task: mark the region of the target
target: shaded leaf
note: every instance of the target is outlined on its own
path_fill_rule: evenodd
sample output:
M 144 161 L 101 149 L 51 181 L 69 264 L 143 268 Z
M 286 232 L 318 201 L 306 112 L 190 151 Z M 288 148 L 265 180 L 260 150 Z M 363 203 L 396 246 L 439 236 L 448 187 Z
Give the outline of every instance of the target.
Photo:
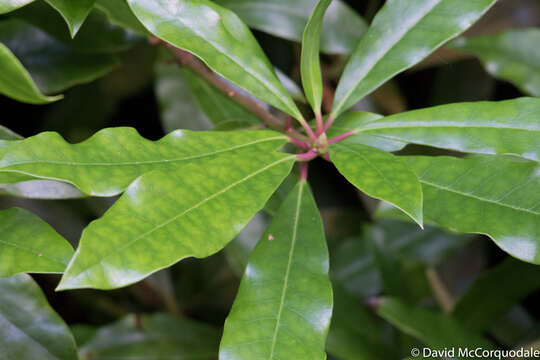
M 93 7 L 96 0 L 79 0 L 75 1 L 71 0 L 44 0 L 48 3 L 60 13 L 66 22 L 70 31 L 72 37 L 76 37 L 75 36 L 85 20 L 87 16 Z
M 251 27 L 282 38 L 301 42 L 304 29 L 313 9 L 317 5 L 317 0 L 297 0 L 293 2 L 285 0 L 216 0 L 217 3 L 232 10 Z M 321 50 L 326 53 L 335 54 L 346 54 L 352 51 L 367 28 L 365 21 L 350 7 L 344 1 L 334 0 L 328 9 L 324 22 L 321 43 Z
M 362 236 L 351 238 L 343 242 L 341 246 L 337 248 L 333 254 L 331 264 L 333 281 L 338 282 L 350 292 L 364 297 L 378 294 L 382 289 L 381 277 L 377 269 L 373 255 L 369 245 L 372 236 L 376 236 L 383 239 L 386 249 L 404 263 L 421 264 L 428 266 L 435 266 L 441 264 L 455 249 L 464 246 L 473 236 L 453 234 L 436 227 L 427 225 L 422 231 L 416 224 L 410 222 L 382 219 L 367 229 Z
M 37 27 L 55 39 L 61 42 L 71 49 L 81 53 L 104 54 L 110 54 L 127 50 L 144 40 L 143 37 L 131 31 L 109 22 L 106 14 L 98 9 L 95 9 L 90 12 L 85 22 L 79 30 L 76 37 L 72 38 L 68 30 L 62 17 L 49 6 L 43 2 L 38 1 L 16 12 L 15 15 L 19 18 Z
M 17 207 L 0 211 L 0 276 L 4 277 L 23 272 L 36 273 L 62 273 L 65 269 L 74 252 L 70 244 L 49 225 L 31 212 Z
M 467 159 L 462 159 L 447 157 L 409 157 L 409 166 L 416 171 L 422 184 L 424 196 L 424 213 L 426 218 L 453 230 L 466 233 L 481 233 L 490 236 L 498 246 L 513 256 L 525 261 L 540 264 L 539 238 L 540 230 L 540 213 L 538 209 L 540 202 L 540 165 L 536 162 L 510 157 L 479 156 Z
M 138 318 L 134 315 L 130 315 L 115 323 L 101 328 L 96 332 L 95 336 L 88 340 L 81 348 L 79 352 L 82 358 L 95 360 L 117 358 L 138 358 L 143 357 L 155 360 L 164 360 L 174 358 L 183 359 L 187 358 L 208 359 L 213 359 L 217 357 L 219 338 L 219 331 L 209 325 L 184 318 L 177 318 L 164 314 L 143 315 Z
M 220 359 L 251 359 L 255 358 L 282 359 L 326 359 L 324 348 L 332 311 L 332 290 L 328 275 L 328 253 L 320 216 L 312 194 L 306 182 L 301 182 L 292 190 L 252 253 L 232 309 L 225 323 L 225 328 L 220 347 Z
M 322 27 L 323 18 L 328 7 L 333 0 L 320 0 L 315 7 L 312 15 L 305 28 L 302 41 L 301 66 L 301 75 L 303 87 L 308 101 L 313 109 L 314 113 L 320 115 L 321 111 L 322 93 L 322 78 L 320 62 L 320 47 Z
M 299 102 L 306 103 L 307 101 L 303 93 L 303 92 L 297 84 L 283 72 L 277 68 L 274 69 L 278 78 L 284 87 L 294 100 Z
M 74 339 L 66 325 L 50 306 L 41 290 L 31 277 L 25 274 L 20 274 L 9 278 L 0 278 L 0 347 L 2 351 L 2 356 L 7 359 L 71 360 L 77 360 L 77 356 Z
M 513 154 L 530 159 L 540 161 L 540 143 L 537 139 L 540 135 L 540 123 L 537 115 L 540 111 L 540 99 L 534 98 L 520 98 L 516 99 L 496 102 L 482 102 L 460 103 L 439 106 L 406 112 L 370 121 L 364 119 L 368 116 L 364 113 L 349 113 L 345 115 L 343 121 L 336 121 L 336 126 L 345 129 L 357 131 L 357 135 L 352 136 L 348 141 L 363 142 L 367 136 L 374 136 L 373 142 L 379 147 L 382 141 L 395 142 L 396 146 L 387 148 L 392 151 L 398 149 L 398 144 L 414 143 L 464 152 L 487 154 Z
M 62 98 L 61 96 L 50 97 L 43 95 L 28 72 L 20 62 L 9 49 L 2 43 L 0 43 L 0 68 L 2 68 L 2 72 L 0 74 L 0 93 L 16 100 L 33 104 L 43 104 L 58 100 Z
M 330 157 L 339 171 L 343 175 L 354 185 L 368 195 L 391 203 L 403 211 L 422 226 L 422 188 L 415 173 L 411 171 L 401 159 L 393 155 L 375 148 L 359 144 L 347 140 L 341 143 L 331 144 L 330 149 Z
M 461 38 L 452 43 L 452 47 L 461 50 L 471 53 L 480 58 L 486 69 L 494 77 L 509 81 L 518 87 L 525 93 L 534 96 L 540 97 L 540 49 L 536 46 L 540 41 L 540 29 L 534 28 L 529 29 L 513 30 L 509 30 L 496 35 L 468 38 Z
M 486 330 L 512 308 L 517 303 L 535 290 L 540 287 L 540 267 L 522 262 L 511 258 L 509 258 L 501 264 L 487 271 L 472 283 L 457 303 L 453 311 L 453 316 L 467 326 L 474 329 L 481 330 Z
M 494 4 L 497 0 L 482 0 L 456 3 L 456 0 L 421 0 L 403 1 L 396 0 L 386 2 L 374 19 L 368 31 L 362 38 L 345 69 L 337 88 L 331 116 L 335 118 L 392 77 L 418 63 L 447 41 L 463 32 L 475 22 Z
M 407 305 L 395 298 L 383 298 L 380 303 L 377 310 L 379 315 L 407 334 L 412 336 L 420 340 L 429 346 L 432 350 L 456 349 L 456 358 L 462 358 L 457 355 L 457 348 L 463 348 L 473 349 L 480 348 L 488 350 L 494 348 L 494 345 L 477 333 L 464 327 L 456 320 L 449 316 L 433 311 L 416 307 L 412 307 Z
M 152 34 L 178 47 L 193 53 L 200 58 L 213 70 L 250 93 L 298 119 L 303 119 L 294 102 L 277 78 L 272 66 L 248 28 L 234 13 L 208 0 L 176 0 L 172 1 L 158 0 L 128 0 L 128 3 L 136 16 Z
M 58 133 L 45 132 L 21 141 L 11 147 L 0 162 L 0 173 L 5 171 L 26 174 L 45 179 L 64 181 L 73 184 L 86 194 L 97 196 L 111 196 L 119 194 L 134 180 L 141 175 L 152 170 L 175 171 L 180 164 L 188 162 L 199 162 L 216 158 L 222 158 L 242 149 L 246 152 L 273 151 L 286 143 L 288 137 L 271 131 L 203 132 L 193 132 L 185 130 L 176 131 L 155 142 L 144 139 L 133 128 L 108 128 L 100 131 L 84 142 L 74 145 L 68 144 Z
M 12 19 L 0 23 L 0 41 L 6 45 L 29 71 L 39 88 L 46 93 L 55 93 L 66 89 L 74 85 L 90 82 L 106 74 L 119 65 L 118 59 L 109 55 L 93 55 L 77 53 L 39 29 L 20 20 Z
M 141 34 L 148 34 L 145 28 L 135 16 L 127 4 L 126 0 L 96 0 L 95 7 L 105 13 L 111 23 L 132 30 Z
M 19 140 L 24 138 L 8 128 L 1 125 L 0 126 L 0 148 L 4 148 L 2 147 L 6 146 L 1 144 L 5 144 L 4 140 Z M 1 156 L 3 156 L 3 153 L 0 153 Z
M 90 224 L 84 231 L 78 248 L 64 275 L 58 288 L 62 290 L 87 287 L 109 289 L 132 284 L 163 268 L 167 267 L 186 257 L 204 258 L 220 250 L 237 235 L 267 200 L 291 169 L 295 156 L 250 149 L 229 157 L 203 161 L 183 162 L 167 173 L 156 171 L 143 175 L 131 184 L 122 197 L 98 220 Z
M 331 325 L 326 346 L 329 353 L 343 360 L 382 359 L 396 359 L 396 354 L 384 333 L 385 329 L 381 320 L 373 316 L 364 306 L 361 301 L 351 296 L 345 291 L 334 285 L 334 307 Z

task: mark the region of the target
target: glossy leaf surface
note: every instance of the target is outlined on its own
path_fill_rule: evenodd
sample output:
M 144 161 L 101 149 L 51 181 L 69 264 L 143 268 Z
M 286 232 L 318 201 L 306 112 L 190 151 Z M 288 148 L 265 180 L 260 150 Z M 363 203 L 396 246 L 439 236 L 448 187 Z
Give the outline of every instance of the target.
M 504 315 L 515 305 L 532 292 L 540 287 L 540 267 L 522 262 L 508 257 L 507 260 L 493 268 L 488 270 L 472 283 L 456 304 L 453 312 L 453 316 L 465 325 L 471 328 L 479 330 L 487 330 L 499 319 Z
M 74 252 L 70 244 L 49 225 L 31 212 L 17 207 L 0 211 L 0 276 L 4 277 L 23 272 L 38 273 L 62 273 L 65 269 Z
M 416 171 L 422 184 L 424 195 L 424 213 L 426 218 L 452 230 L 468 233 L 481 233 L 490 236 L 498 246 L 513 256 L 525 261 L 540 264 L 540 214 L 539 210 L 540 198 L 540 188 L 539 163 L 513 157 L 480 156 L 467 159 L 462 159 L 447 157 L 409 157 L 409 166 Z
M 102 130 L 82 143 L 72 145 L 68 143 L 56 133 L 46 132 L 24 140 L 11 147 L 0 163 L 0 172 L 5 171 L 27 174 L 40 178 L 58 180 L 71 183 L 87 194 L 97 196 L 112 196 L 120 193 L 134 180 L 141 175 L 152 170 L 175 171 L 182 164 L 188 162 L 201 162 L 211 159 L 227 157 L 232 153 L 242 150 L 246 152 L 272 152 L 287 142 L 286 136 L 270 131 L 208 132 L 175 131 L 155 142 L 144 139 L 133 128 L 110 128 Z
M 85 20 L 87 16 L 93 7 L 95 2 L 95 0 L 45 0 L 60 13 L 65 20 L 69 28 L 70 32 L 73 38 L 75 36 Z
M 480 58 L 486 70 L 494 77 L 508 81 L 512 83 L 522 90 L 525 94 L 529 94 L 533 96 L 540 97 L 540 49 L 536 44 L 540 43 L 540 29 L 536 28 L 519 30 L 509 30 L 496 35 L 468 38 L 461 38 L 452 43 L 452 47 L 461 50 L 471 53 Z
M 125 0 L 96 0 L 95 7 L 99 9 L 105 13 L 109 19 L 110 22 L 116 25 L 121 26 L 142 34 L 146 34 L 147 32 L 143 25 L 140 22 L 134 15 Z
M 317 5 L 317 0 L 297 0 L 293 2 L 285 0 L 216 0 L 215 2 L 234 11 L 245 22 L 251 27 L 278 37 L 300 42 L 304 29 L 313 9 Z M 334 0 L 330 6 L 325 17 L 321 42 L 321 50 L 326 53 L 335 54 L 346 54 L 352 51 L 367 28 L 365 21 L 350 7 L 345 3 L 339 0 Z
M 16 100 L 34 104 L 43 104 L 58 100 L 62 97 L 61 96 L 51 97 L 45 96 L 41 92 L 28 72 L 20 62 L 9 49 L 2 43 L 0 43 L 0 68 L 2 68 L 2 72 L 0 74 L 0 93 Z
M 193 53 L 200 58 L 213 70 L 250 93 L 298 119 L 303 118 L 294 102 L 277 78 L 271 64 L 248 28 L 234 13 L 208 0 L 128 0 L 129 5 L 137 17 L 152 34 L 178 47 Z
M 330 155 L 332 160 L 340 173 L 359 189 L 372 197 L 384 200 L 398 207 L 413 219 L 422 227 L 423 222 L 422 211 L 422 188 L 415 173 L 410 170 L 402 159 L 381 150 L 347 140 L 330 146 Z
M 0 14 L 4 14 L 10 12 L 26 5 L 34 1 L 35 0 L 3 0 L 0 4 Z
M 267 230 L 253 251 L 242 280 L 234 305 L 225 323 L 224 333 L 220 347 L 220 359 L 225 360 L 250 359 L 326 359 L 324 348 L 332 311 L 332 290 L 328 275 L 328 253 L 320 216 L 310 189 L 305 181 L 301 181 L 288 196 Z
M 301 64 L 301 74 L 302 82 L 307 99 L 311 106 L 316 115 L 321 113 L 322 91 L 322 77 L 320 63 L 320 45 L 323 20 L 326 10 L 333 0 L 320 0 L 313 11 L 313 13 L 305 28 L 302 41 Z
M 56 181 L 42 180 L 29 180 L 7 184 L 0 184 L 0 195 L 7 195 L 31 199 L 46 199 L 50 200 L 57 199 L 74 199 L 86 197 L 86 195 L 81 192 L 72 185 Z M 0 175 L 0 181 L 4 179 L 2 175 L 21 175 L 14 173 L 4 173 Z
M 418 63 L 447 41 L 463 32 L 482 16 L 496 1 L 492 0 L 484 0 L 463 2 L 456 0 L 423 0 L 403 1 L 396 0 L 387 2 L 375 17 L 367 33 L 362 38 L 345 69 L 338 86 L 331 116 L 335 118 L 392 77 Z
M 20 274 L 9 278 L 0 278 L 0 349 L 2 349 L 2 357 L 6 359 L 72 360 L 77 360 L 77 356 L 74 339 L 67 326 L 48 304 L 47 300 L 39 287 L 29 275 Z
M 93 337 L 81 347 L 79 353 L 83 359 L 102 360 L 109 359 L 150 358 L 154 360 L 181 359 L 213 359 L 217 358 L 220 331 L 206 324 L 183 318 L 178 319 L 166 314 L 144 315 L 138 319 L 132 314 L 113 324 L 100 328 Z
M 47 94 L 62 91 L 74 85 L 90 82 L 106 74 L 119 65 L 119 61 L 115 57 L 108 55 L 93 55 L 78 53 L 67 46 L 36 27 L 19 20 L 13 19 L 0 23 L 0 41 L 13 51 L 15 55 L 30 73 L 40 89 Z M 17 89 L 17 85 L 11 88 Z M 59 67 L 63 71 L 58 71 Z
M 402 331 L 426 343 L 432 349 L 443 350 L 446 348 L 456 348 L 456 354 L 459 347 L 464 348 L 475 349 L 479 347 L 483 349 L 490 349 L 494 348 L 493 344 L 479 334 L 462 326 L 457 320 L 443 314 L 421 308 L 408 306 L 399 300 L 394 298 L 384 298 L 381 302 L 377 310 L 378 314 L 398 328 Z
M 140 280 L 158 270 L 169 266 L 186 257 L 204 258 L 222 249 L 249 221 L 262 207 L 290 170 L 295 156 L 278 153 L 267 153 L 251 149 L 234 156 L 205 161 L 184 162 L 167 172 L 155 171 L 142 176 L 132 183 L 121 198 L 98 220 L 93 222 L 84 230 L 79 246 L 58 287 L 63 290 L 88 287 L 108 289 L 124 286 Z
M 365 121 L 366 113 L 350 113 L 345 115 L 343 120 L 336 120 L 336 126 L 345 129 L 358 131 L 356 135 L 347 140 L 361 142 L 367 136 L 374 136 L 373 141 L 378 145 L 384 140 L 390 142 L 396 142 L 396 146 L 390 150 L 397 150 L 399 144 L 414 143 L 464 152 L 487 154 L 513 154 L 540 162 L 540 123 L 537 118 L 540 111 L 540 99 L 534 98 L 520 98 L 516 99 L 496 102 L 482 102 L 460 103 L 445 105 L 406 112 L 370 121 Z

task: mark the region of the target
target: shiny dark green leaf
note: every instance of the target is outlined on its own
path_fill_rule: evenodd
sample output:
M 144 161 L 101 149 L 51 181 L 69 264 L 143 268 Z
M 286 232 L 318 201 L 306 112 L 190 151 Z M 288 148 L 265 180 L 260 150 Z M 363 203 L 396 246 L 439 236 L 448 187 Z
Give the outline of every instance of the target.
M 469 38 L 461 38 L 452 43 L 452 47 L 461 50 L 471 53 L 480 58 L 487 71 L 495 77 L 513 83 L 525 93 L 533 96 L 540 97 L 540 49 L 537 45 L 540 41 L 540 29 L 536 28 L 528 29 L 510 30 L 494 35 Z
M 227 157 L 232 153 L 240 151 L 251 152 L 258 151 L 269 152 L 273 151 L 286 143 L 288 137 L 272 131 L 206 132 L 195 132 L 178 130 L 155 142 L 144 139 L 133 128 L 111 128 L 102 130 L 84 142 L 73 145 L 67 143 L 58 133 L 46 132 L 19 142 L 10 148 L 0 162 L 0 172 L 15 172 L 45 179 L 63 181 L 73 184 L 86 194 L 97 196 L 111 196 L 121 193 L 131 182 L 144 173 L 154 170 L 172 171 L 185 162 L 201 162 L 211 159 Z
M 147 34 L 147 31 L 137 18 L 136 18 L 127 4 L 126 0 L 96 0 L 95 7 L 105 13 L 111 23 L 128 29 L 132 30 L 141 34 Z
M 517 303 L 535 290 L 540 287 L 540 267 L 509 258 L 499 265 L 481 274 L 479 278 L 469 286 L 465 293 L 458 301 L 453 311 L 453 316 L 467 326 L 474 329 L 481 330 L 486 330 L 512 308 Z
M 12 208 L 0 211 L 0 276 L 4 277 L 23 272 L 38 273 L 62 273 L 65 269 L 74 252 L 70 244 L 49 225 L 32 213 L 26 210 L 18 208 Z
M 302 41 L 301 66 L 301 75 L 303 87 L 308 101 L 311 105 L 314 112 L 319 115 L 321 114 L 322 90 L 322 78 L 320 62 L 320 47 L 323 18 L 328 7 L 333 0 L 320 0 L 315 7 L 312 15 L 305 28 Z
M 0 278 L 0 343 L 1 355 L 3 359 L 16 359 L 63 360 L 77 360 L 77 356 L 74 339 L 67 326 L 48 304 L 47 300 L 38 285 L 27 274 L 20 274 L 9 278 Z
M 52 97 L 46 96 L 41 92 L 28 72 L 21 63 L 10 50 L 9 48 L 2 43 L 0 43 L 0 67 L 2 70 L 0 74 L 0 93 L 19 101 L 35 104 L 43 104 L 58 100 L 62 98 L 61 96 L 56 96 Z
M 490 236 L 498 246 L 513 256 L 525 261 L 540 264 L 540 165 L 536 162 L 513 157 L 478 156 L 467 159 L 447 157 L 409 157 L 409 167 L 416 171 L 422 184 L 424 196 L 424 213 L 426 218 L 452 230 L 467 233 L 481 233 Z
M 101 328 L 96 332 L 95 336 L 88 340 L 80 349 L 79 353 L 83 360 L 134 359 L 142 358 L 156 360 L 183 359 L 213 359 L 217 358 L 219 339 L 219 331 L 209 325 L 184 318 L 175 318 L 169 315 L 159 314 L 145 315 L 138 318 L 134 315 L 130 315 L 115 323 Z
M 414 143 L 464 152 L 487 154 L 512 154 L 538 161 L 540 160 L 540 123 L 537 115 L 540 111 L 540 99 L 534 98 L 519 98 L 517 99 L 495 102 L 480 102 L 458 103 L 411 111 L 373 120 L 365 113 L 348 113 L 336 122 L 336 126 L 345 129 L 354 131 L 358 134 L 353 136 L 347 141 L 365 142 L 366 137 L 373 136 L 374 146 L 381 147 L 388 142 L 397 146 L 387 146 L 390 151 L 399 150 L 399 143 L 402 147 L 407 143 Z
M 245 22 L 251 27 L 282 38 L 300 42 L 305 26 L 318 0 L 297 0 L 293 2 L 285 0 L 216 0 L 215 2 L 234 11 Z M 321 50 L 326 53 L 335 54 L 346 54 L 352 51 L 367 28 L 365 21 L 350 7 L 344 1 L 334 0 L 327 11 L 324 21 L 321 43 Z
M 153 171 L 140 177 L 130 185 L 122 197 L 98 220 L 90 224 L 84 231 L 77 250 L 64 275 L 59 286 L 60 290 L 91 287 L 102 289 L 116 288 L 134 283 L 161 269 L 169 266 L 186 257 L 204 258 L 217 252 L 233 239 L 262 207 L 291 169 L 295 156 L 253 148 L 249 148 L 228 157 L 178 163 L 170 172 Z
M 128 0 L 129 5 L 137 17 L 152 34 L 178 47 L 193 53 L 204 61 L 210 68 L 250 93 L 298 119 L 303 118 L 294 102 L 277 78 L 272 66 L 259 45 L 246 25 L 232 12 L 208 0 L 175 0 L 171 1 L 159 0 Z
M 409 306 L 395 298 L 383 298 L 377 309 L 378 314 L 402 331 L 420 340 L 429 346 L 430 349 L 434 349 L 441 350 L 455 348 L 457 353 L 457 348 L 466 348 L 473 349 L 480 348 L 489 350 L 494 348 L 494 345 L 484 338 L 478 333 L 463 326 L 455 319 L 449 316 L 434 311 L 416 307 Z M 463 357 L 458 357 L 456 353 L 456 358 L 463 359 Z
M 29 72 L 39 88 L 46 93 L 56 93 L 74 85 L 90 82 L 106 74 L 119 65 L 118 60 L 110 55 L 93 55 L 77 53 L 62 43 L 51 37 L 46 33 L 35 27 L 19 20 L 11 19 L 0 23 L 0 41 L 11 50 Z M 15 99 L 31 102 L 28 96 Z M 21 88 L 10 83 L 11 90 Z
M 395 0 L 386 2 L 374 19 L 367 33 L 362 38 L 345 69 L 338 86 L 331 116 L 335 118 L 395 75 L 409 68 L 419 62 L 447 41 L 463 32 L 475 22 L 497 1 L 495 0 L 462 1 L 456 0 L 416 0 L 404 1 Z
M 343 142 L 334 144 L 330 146 L 330 156 L 338 170 L 354 185 L 368 195 L 391 203 L 403 211 L 422 226 L 423 222 L 422 209 L 422 188 L 415 173 L 408 168 L 405 162 L 393 155 L 375 148 L 356 143 L 352 141 L 347 140 Z
M 54 8 L 60 13 L 66 22 L 70 31 L 72 37 L 75 36 L 85 20 L 87 16 L 93 7 L 96 0 L 45 0 Z
M 312 194 L 306 182 L 301 182 L 292 190 L 252 253 L 243 278 L 233 307 L 225 323 L 225 328 L 220 347 L 220 359 L 229 360 L 262 358 L 267 359 L 326 359 L 324 348 L 332 311 L 332 290 L 328 275 L 328 253 L 320 216 Z

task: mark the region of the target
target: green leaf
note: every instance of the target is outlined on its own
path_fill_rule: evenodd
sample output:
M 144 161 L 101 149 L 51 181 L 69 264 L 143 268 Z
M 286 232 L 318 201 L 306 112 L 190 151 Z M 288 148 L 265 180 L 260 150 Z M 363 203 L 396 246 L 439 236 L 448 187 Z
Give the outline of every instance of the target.
M 136 18 L 127 4 L 126 0 L 96 0 L 95 7 L 105 13 L 111 23 L 131 30 L 141 34 L 147 35 L 147 31 L 137 18 Z
M 456 249 L 465 246 L 473 237 L 469 235 L 453 234 L 434 226 L 425 226 L 424 230 L 420 230 L 417 225 L 411 222 L 385 219 L 381 219 L 376 224 L 366 228 L 362 235 L 345 240 L 332 254 L 331 265 L 333 281 L 341 284 L 350 292 L 363 297 L 377 295 L 382 289 L 381 278 L 375 263 L 374 257 L 370 248 L 369 244 L 375 236 L 385 243 L 386 251 L 398 257 L 400 262 L 410 264 L 420 264 L 433 267 L 439 265 Z
M 300 120 L 302 116 L 292 99 L 277 78 L 272 66 L 259 45 L 246 25 L 233 13 L 208 0 L 176 0 L 172 1 L 158 0 L 128 0 L 129 5 L 137 17 L 152 34 L 178 47 L 193 53 L 204 61 L 210 68 L 237 85 L 259 98 Z
M 39 29 L 22 21 L 15 19 L 0 22 L 0 41 L 7 46 L 28 70 L 41 90 L 48 94 L 64 90 L 74 85 L 90 82 L 106 74 L 119 65 L 118 60 L 110 55 L 93 55 L 77 53 Z M 39 103 L 39 101 L 29 101 L 29 96 L 15 99 L 33 103 Z M 16 89 L 21 87 L 10 85 Z M 58 97 L 48 99 L 58 99 Z
M 540 161 L 540 143 L 537 139 L 540 135 L 540 124 L 536 115 L 540 110 L 540 99 L 532 98 L 519 98 L 517 99 L 495 102 L 482 102 L 460 103 L 439 106 L 406 112 L 382 118 L 366 121 L 366 113 L 348 113 L 336 121 L 336 127 L 357 133 L 347 141 L 365 142 L 366 137 L 374 136 L 372 142 L 378 147 L 383 147 L 386 143 L 382 141 L 395 142 L 395 147 L 389 146 L 385 148 L 390 151 L 399 150 L 399 143 L 402 147 L 407 143 L 414 143 L 464 152 L 487 154 L 511 154 L 534 160 Z
M 217 358 L 219 339 L 219 331 L 209 325 L 184 318 L 175 318 L 169 315 L 159 314 L 143 315 L 139 319 L 134 315 L 128 316 L 113 324 L 100 328 L 95 335 L 81 347 L 79 353 L 83 359 L 101 360 L 116 358 L 144 358 L 157 360 L 176 359 L 210 359 Z
M 461 38 L 452 43 L 452 48 L 465 51 L 473 54 L 480 58 L 486 69 L 490 74 L 497 78 L 509 81 L 515 85 L 525 93 L 533 96 L 540 97 L 540 49 L 536 46 L 540 41 L 540 29 L 536 28 L 529 29 L 509 30 L 495 35 L 470 38 Z
M 301 88 L 293 80 L 280 70 L 278 68 L 274 68 L 275 71 L 278 78 L 284 87 L 294 100 L 302 103 L 306 103 L 307 101 Z
M 392 77 L 418 63 L 447 41 L 463 32 L 482 16 L 497 0 L 485 0 L 461 2 L 454 0 L 419 0 L 403 1 L 395 0 L 387 2 L 375 17 L 368 31 L 362 38 L 345 69 L 337 88 L 331 117 L 335 118 Z
M 7 195 L 31 199 L 45 199 L 49 200 L 56 199 L 76 199 L 86 197 L 86 195 L 81 192 L 72 185 L 56 181 L 42 180 L 28 180 L 14 183 L 11 181 L 7 184 L 0 184 L 0 195 Z M 4 173 L 0 175 L 0 180 L 2 180 L 2 175 L 20 175 L 15 173 L 8 174 Z
M 422 184 L 424 196 L 424 213 L 426 218 L 453 230 L 466 233 L 482 233 L 492 238 L 498 246 L 513 256 L 525 261 L 540 264 L 540 213 L 538 208 L 540 203 L 540 166 L 537 162 L 511 157 L 479 156 L 467 159 L 445 157 L 409 157 L 409 167 L 416 171 Z
M 62 273 L 65 269 L 74 252 L 70 244 L 56 232 L 53 228 L 31 212 L 17 207 L 0 211 L 0 277 L 7 277 L 21 272 L 40 273 Z
M 228 360 L 261 358 L 268 359 L 327 359 L 324 349 L 332 312 L 332 290 L 328 275 L 328 253 L 321 219 L 311 191 L 305 181 L 301 182 L 292 190 L 252 253 L 232 309 L 225 323 L 224 332 L 220 347 L 220 359 Z
M 245 22 L 251 27 L 278 37 L 300 42 L 305 27 L 310 17 L 312 10 L 317 5 L 317 0 L 297 0 L 293 2 L 285 0 L 216 0 L 215 2 L 235 12 Z M 324 21 L 321 46 L 323 52 L 333 54 L 346 54 L 352 51 L 367 28 L 365 21 L 350 7 L 344 1 L 334 0 L 328 9 Z
M 50 97 L 43 95 L 31 77 L 29 73 L 9 49 L 2 43 L 0 43 L 0 67 L 2 70 L 0 74 L 0 93 L 16 100 L 33 104 L 43 104 L 59 100 L 63 96 L 58 96 Z
M 473 283 L 469 287 L 457 303 L 453 311 L 453 316 L 465 325 L 473 329 L 482 330 L 486 330 L 504 315 L 515 305 L 532 292 L 540 287 L 540 267 L 522 262 L 511 258 L 509 258 L 499 265 L 485 272 Z
M 75 36 L 80 28 L 93 7 L 95 2 L 95 0 L 45 0 L 48 3 L 60 13 L 66 22 L 70 31 L 72 37 L 76 37 Z
M 112 196 L 121 193 L 134 180 L 141 175 L 152 170 L 173 171 L 186 162 L 201 162 L 218 158 L 226 158 L 239 151 L 250 152 L 266 152 L 273 151 L 286 143 L 288 137 L 272 131 L 202 132 L 180 130 L 173 132 L 156 142 L 149 141 L 143 138 L 133 128 L 108 128 L 100 131 L 82 143 L 70 145 L 57 133 L 45 132 L 21 141 L 9 148 L 6 154 L 0 162 L 0 173 L 7 171 L 25 174 L 44 179 L 64 181 L 73 184 L 86 194 L 96 196 Z
M 48 5 L 43 2 L 36 2 L 16 12 L 15 15 L 19 18 L 39 28 L 74 51 L 83 53 L 102 54 L 110 54 L 127 50 L 144 40 L 143 37 L 119 26 L 110 23 L 105 12 L 95 9 L 90 12 L 85 22 L 79 30 L 76 37 L 72 38 L 68 30 L 62 17 Z
M 24 138 L 8 128 L 1 125 L 0 126 L 0 149 L 4 147 L 3 143 L 5 144 L 4 140 L 19 140 Z M 0 155 L 3 156 L 2 152 Z
M 371 359 L 386 360 L 395 359 L 397 354 L 393 350 L 392 344 L 385 338 L 384 333 L 387 329 L 383 326 L 382 321 L 373 316 L 361 302 L 361 300 L 355 298 L 334 284 L 334 307 L 331 325 L 327 341 L 327 351 L 338 358 L 344 360 L 352 360 Z
M 155 67 L 155 73 L 154 88 L 159 106 L 161 122 L 164 129 L 167 133 L 177 129 L 202 130 L 208 130 L 212 128 L 212 124 L 206 115 L 197 103 L 197 100 L 191 90 L 188 78 L 190 70 L 169 64 L 157 63 Z
M 21 274 L 8 278 L 0 278 L 0 349 L 2 349 L 2 357 L 8 359 L 71 360 L 76 360 L 77 356 L 74 339 L 66 325 L 50 306 L 38 285 L 27 274 Z
M 371 197 L 384 200 L 396 206 L 408 215 L 422 227 L 423 222 L 422 209 L 422 188 L 415 173 L 410 170 L 405 162 L 393 155 L 375 148 L 355 143 L 347 140 L 340 143 L 332 144 L 330 148 L 330 155 L 332 160 L 340 173 L 355 186 Z
M 90 224 L 84 231 L 78 248 L 59 285 L 60 290 L 91 287 L 102 289 L 110 289 L 131 284 L 186 257 L 204 258 L 217 252 L 236 236 L 268 199 L 291 169 L 295 156 L 278 153 L 269 153 L 256 148 L 249 148 L 229 157 L 178 163 L 172 172 L 155 171 L 142 176 L 132 183 L 121 198 L 98 220 Z
M 420 340 L 428 345 L 431 350 L 456 349 L 456 358 L 463 358 L 457 356 L 457 349 L 462 348 L 475 349 L 479 347 L 486 350 L 493 349 L 494 345 L 477 333 L 463 326 L 456 320 L 441 313 L 416 307 L 409 306 L 394 298 L 383 298 L 377 310 L 378 314 L 398 328 L 402 331 Z
M 322 91 L 322 77 L 320 63 L 320 47 L 323 18 L 328 7 L 333 0 L 320 0 L 317 4 L 310 19 L 307 24 L 304 32 L 302 42 L 301 65 L 301 75 L 303 87 L 308 101 L 312 107 L 315 114 L 321 115 Z
M 35 0 L 2 0 L 2 2 L 0 2 L 0 14 L 4 14 L 13 11 L 30 3 L 34 1 Z

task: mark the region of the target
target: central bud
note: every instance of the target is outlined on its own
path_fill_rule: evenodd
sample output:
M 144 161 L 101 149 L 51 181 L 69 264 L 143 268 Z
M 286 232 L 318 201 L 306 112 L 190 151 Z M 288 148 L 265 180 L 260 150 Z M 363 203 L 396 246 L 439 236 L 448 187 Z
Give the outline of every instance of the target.
M 324 155 L 327 151 L 328 144 L 328 140 L 326 134 L 327 133 L 322 133 L 315 142 L 313 147 L 317 152 L 320 155 Z

